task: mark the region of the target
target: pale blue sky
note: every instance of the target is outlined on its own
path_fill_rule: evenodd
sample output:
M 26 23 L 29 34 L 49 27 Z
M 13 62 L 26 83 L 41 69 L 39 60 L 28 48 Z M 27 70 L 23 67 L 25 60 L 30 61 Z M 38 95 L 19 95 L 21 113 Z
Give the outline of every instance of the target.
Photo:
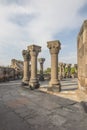
M 37 58 L 42 57 L 46 58 L 46 60 L 44 64 L 45 68 L 49 66 L 50 66 L 50 56 L 49 51 L 47 47 L 47 41 L 54 40 L 60 40 L 61 44 L 61 50 L 59 56 L 59 62 L 72 63 L 72 64 L 77 63 L 77 36 L 81 26 L 84 20 L 87 19 L 87 0 L 37 0 L 39 1 L 33 0 L 0 0 L 0 65 L 10 65 L 10 62 L 12 58 L 23 60 L 21 52 L 22 50 L 27 48 L 28 45 L 35 44 L 39 45 L 42 47 L 42 51 Z

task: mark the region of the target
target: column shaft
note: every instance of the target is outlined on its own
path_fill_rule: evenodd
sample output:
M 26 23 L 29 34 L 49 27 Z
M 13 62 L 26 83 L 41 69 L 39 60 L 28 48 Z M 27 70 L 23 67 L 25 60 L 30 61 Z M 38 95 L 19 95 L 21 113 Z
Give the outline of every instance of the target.
M 29 61 L 24 61 L 24 79 L 23 77 L 24 81 L 28 81 L 29 79 Z
M 32 55 L 31 58 L 31 79 L 36 80 L 37 80 L 37 56 Z
M 49 48 L 51 56 L 51 81 L 49 83 L 50 86 L 48 88 L 49 91 L 55 91 L 59 92 L 61 89 L 60 84 L 58 78 L 58 55 L 60 48 L 60 42 L 58 41 L 48 41 L 50 42 L 46 42 L 48 43 L 47 47 Z
M 39 79 L 40 81 L 44 81 L 44 77 L 43 70 L 43 63 L 44 65 L 45 58 L 39 58 L 38 60 L 40 64 L 40 72 Z
M 43 75 L 43 63 L 40 63 L 40 74 Z
M 38 54 L 41 50 L 41 47 L 40 46 L 32 45 L 30 46 L 28 46 L 28 51 L 30 52 L 31 60 L 31 76 L 30 80 L 29 85 L 31 89 L 39 88 L 40 85 L 37 78 L 37 58 Z
M 29 81 L 29 52 L 26 51 L 28 50 L 23 50 L 22 53 L 24 60 L 24 64 L 23 77 L 22 84 L 24 85 L 28 85 Z
M 51 54 L 51 80 L 50 84 L 58 84 L 58 55 L 56 54 Z

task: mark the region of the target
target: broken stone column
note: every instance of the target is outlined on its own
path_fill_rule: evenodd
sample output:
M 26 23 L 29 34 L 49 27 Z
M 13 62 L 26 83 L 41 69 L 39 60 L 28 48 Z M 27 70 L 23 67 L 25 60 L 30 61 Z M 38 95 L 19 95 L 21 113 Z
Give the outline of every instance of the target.
M 58 54 L 61 47 L 61 45 L 60 41 L 49 41 L 48 43 L 47 41 L 47 46 L 49 49 L 51 56 L 51 81 L 50 79 L 48 90 L 51 91 L 55 91 L 59 92 L 61 89 L 60 83 L 58 79 Z
M 39 88 L 40 85 L 38 80 L 37 77 L 37 57 L 39 53 L 40 51 L 41 53 L 41 47 L 36 45 L 30 45 L 32 46 L 28 46 L 28 51 L 30 52 L 31 60 L 31 76 L 30 80 L 29 85 L 31 89 Z
M 85 91 L 83 92 L 87 92 L 87 20 L 85 20 L 82 26 L 78 35 L 77 44 L 77 53 L 78 59 L 77 57 L 78 61 L 78 83 L 79 89 Z
M 29 52 L 27 50 L 23 50 L 22 53 L 24 60 L 24 69 L 23 72 L 24 70 L 23 75 L 22 85 L 28 85 L 29 83 L 29 57 L 30 59 Z
M 43 65 L 45 60 L 45 58 L 39 58 L 38 60 L 40 64 L 40 76 L 39 80 L 42 81 L 44 81 L 43 69 Z
M 67 78 L 71 78 L 71 64 L 67 64 L 68 72 L 67 76 L 69 77 Z

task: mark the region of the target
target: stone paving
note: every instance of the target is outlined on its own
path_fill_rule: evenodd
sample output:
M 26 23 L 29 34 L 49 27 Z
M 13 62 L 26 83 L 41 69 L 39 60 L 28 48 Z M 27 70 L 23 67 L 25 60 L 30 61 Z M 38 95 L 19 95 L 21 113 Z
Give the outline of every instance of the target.
M 39 90 L 30 90 L 21 86 L 21 81 L 11 81 L 13 82 L 9 82 L 0 84 L 0 130 L 87 130 L 87 111 L 86 107 L 87 104 L 83 102 L 79 103 L 78 102 L 56 96 L 42 92 Z M 66 82 L 69 83 L 69 81 L 62 81 L 62 85 L 66 84 Z M 71 85 L 73 82 L 72 80 L 72 82 Z

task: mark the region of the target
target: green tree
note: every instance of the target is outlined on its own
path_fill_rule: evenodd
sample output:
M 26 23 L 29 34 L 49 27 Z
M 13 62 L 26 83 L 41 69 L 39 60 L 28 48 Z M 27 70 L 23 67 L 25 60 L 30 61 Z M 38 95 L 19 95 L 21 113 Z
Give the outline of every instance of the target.
M 74 74 L 75 72 L 75 68 L 73 66 L 71 69 L 71 74 Z
M 65 73 L 68 73 L 68 68 L 66 66 L 65 71 Z
M 49 66 L 45 71 L 45 73 L 51 73 L 51 68 Z

